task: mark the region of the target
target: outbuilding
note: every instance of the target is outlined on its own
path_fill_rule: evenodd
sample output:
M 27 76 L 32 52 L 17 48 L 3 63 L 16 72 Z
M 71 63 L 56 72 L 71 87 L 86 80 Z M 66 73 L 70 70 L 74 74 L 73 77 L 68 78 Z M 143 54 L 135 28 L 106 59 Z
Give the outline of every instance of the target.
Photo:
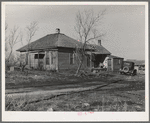
M 110 55 L 106 57 L 103 63 L 105 65 L 103 66 L 107 68 L 107 71 L 112 71 L 116 72 L 120 70 L 120 68 L 124 67 L 123 66 L 123 62 L 124 58 L 118 57 L 119 56 Z

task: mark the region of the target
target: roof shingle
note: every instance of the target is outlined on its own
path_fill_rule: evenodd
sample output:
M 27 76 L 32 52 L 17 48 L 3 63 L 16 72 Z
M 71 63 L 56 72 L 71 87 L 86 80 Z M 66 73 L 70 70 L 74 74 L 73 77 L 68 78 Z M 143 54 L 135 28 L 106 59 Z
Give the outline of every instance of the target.
M 33 42 L 28 45 L 26 45 L 16 51 L 25 52 L 28 50 L 31 51 L 37 50 L 41 50 L 51 48 L 65 47 L 66 48 L 75 48 L 77 45 L 80 49 L 82 47 L 82 43 L 74 39 L 69 37 L 64 34 L 60 33 L 53 33 L 55 34 L 50 34 L 43 37 Z M 102 46 L 96 45 L 95 46 L 96 50 L 94 51 L 99 52 L 101 52 L 101 54 L 110 54 L 110 52 Z M 88 49 L 91 47 L 86 47 L 86 49 Z

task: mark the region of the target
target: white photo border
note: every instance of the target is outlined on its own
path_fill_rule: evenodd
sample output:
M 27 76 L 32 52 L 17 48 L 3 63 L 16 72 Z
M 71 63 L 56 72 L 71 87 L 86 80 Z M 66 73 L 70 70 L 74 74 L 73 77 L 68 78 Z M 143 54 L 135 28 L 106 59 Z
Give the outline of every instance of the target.
M 2 44 L 1 49 L 2 57 L 2 121 L 7 121 L 11 122 L 16 121 L 37 121 L 42 122 L 51 121 L 49 122 L 56 121 L 105 121 L 148 121 L 149 119 L 149 68 L 149 58 L 148 60 L 149 53 L 148 51 L 149 47 L 148 40 L 149 42 L 148 36 L 149 32 L 148 31 L 148 8 L 148 2 L 2 2 L 1 7 L 2 15 L 1 13 L 2 20 L 2 24 L 1 22 L 2 28 L 1 27 L 2 40 Z M 29 112 L 21 111 L 23 112 L 15 111 L 5 111 L 5 41 L 5 14 L 5 6 L 8 5 L 56 5 L 144 5 L 145 7 L 145 66 L 146 64 L 145 73 L 145 104 L 146 102 L 145 112 L 99 112 L 89 113 L 86 115 L 78 116 L 78 112 L 32 112 L 27 111 Z

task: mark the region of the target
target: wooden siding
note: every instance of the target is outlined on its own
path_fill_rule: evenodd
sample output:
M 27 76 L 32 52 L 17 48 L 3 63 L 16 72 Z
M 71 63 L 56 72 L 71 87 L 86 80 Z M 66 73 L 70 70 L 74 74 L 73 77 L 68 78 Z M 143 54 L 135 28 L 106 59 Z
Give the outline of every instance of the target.
M 74 64 L 70 64 L 70 53 L 58 52 L 58 69 L 71 69 L 75 68 L 73 69 L 77 68 L 76 60 L 74 58 Z
M 77 69 L 78 65 L 79 65 L 79 61 L 75 54 L 73 55 L 74 61 L 73 59 L 73 64 L 70 64 L 70 54 L 73 53 L 73 48 L 72 50 L 68 49 L 61 48 L 57 50 L 46 51 L 42 52 L 39 52 L 39 54 L 44 54 L 44 57 L 41 59 L 35 59 L 35 54 L 38 54 L 38 52 L 34 53 L 33 52 L 31 53 L 30 51 L 29 60 L 28 58 L 29 65 L 27 66 L 37 69 L 40 67 L 41 69 L 50 70 L 68 69 Z M 87 68 L 87 57 L 86 58 L 85 56 L 84 61 L 82 65 L 82 68 Z M 46 64 L 46 57 L 49 57 L 49 64 Z M 54 57 L 53 60 L 55 61 L 52 61 L 52 57 Z M 91 63 L 90 64 L 91 66 Z
M 77 59 L 75 55 L 74 56 L 74 63 L 72 64 L 70 64 L 70 53 L 62 52 L 58 52 L 58 69 L 77 69 L 78 65 L 79 65 L 79 61 Z M 87 67 L 87 58 L 85 57 L 82 67 L 85 68 Z

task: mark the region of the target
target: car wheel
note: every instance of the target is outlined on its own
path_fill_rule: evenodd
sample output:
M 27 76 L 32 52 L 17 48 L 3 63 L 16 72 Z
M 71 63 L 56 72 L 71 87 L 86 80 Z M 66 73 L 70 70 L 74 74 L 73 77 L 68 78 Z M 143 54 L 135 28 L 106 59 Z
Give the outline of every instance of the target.
M 123 70 L 126 74 L 129 70 L 129 69 L 126 65 L 123 69 Z

